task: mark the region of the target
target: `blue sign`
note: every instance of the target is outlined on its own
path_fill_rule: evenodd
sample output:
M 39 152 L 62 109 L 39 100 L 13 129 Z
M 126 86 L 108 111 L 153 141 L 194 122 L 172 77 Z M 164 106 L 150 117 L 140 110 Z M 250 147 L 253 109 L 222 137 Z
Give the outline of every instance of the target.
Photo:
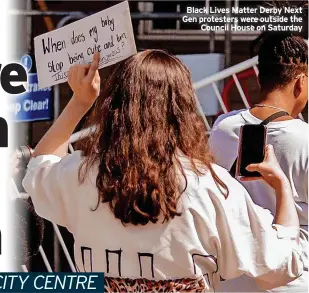
M 28 73 L 28 87 L 26 92 L 20 95 L 10 97 L 11 101 L 9 107 L 10 112 L 12 115 L 12 120 L 16 122 L 25 122 L 36 121 L 49 120 L 53 118 L 52 92 L 51 87 L 39 89 L 38 84 L 37 74 Z
M 23 56 L 22 57 L 20 61 L 21 64 L 26 68 L 29 73 L 32 67 L 32 59 L 30 55 L 27 54 Z

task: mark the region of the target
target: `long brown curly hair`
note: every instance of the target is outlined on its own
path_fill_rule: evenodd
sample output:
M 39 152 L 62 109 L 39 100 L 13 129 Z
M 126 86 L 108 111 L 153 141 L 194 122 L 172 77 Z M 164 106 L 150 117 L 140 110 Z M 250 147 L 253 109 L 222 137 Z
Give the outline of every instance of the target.
M 96 180 L 96 185 L 99 193 L 98 202 L 109 203 L 110 207 L 116 218 L 120 219 L 123 224 L 128 223 L 145 225 L 149 222 L 156 223 L 162 216 L 163 222 L 181 215 L 177 207 L 180 196 L 186 189 L 187 181 L 183 167 L 179 159 L 180 153 L 188 159 L 190 169 L 198 175 L 202 175 L 209 170 L 220 188 L 227 195 L 228 191 L 226 186 L 216 175 L 211 166 L 213 160 L 209 152 L 207 142 L 207 129 L 197 109 L 194 91 L 189 72 L 179 59 L 160 50 L 145 50 L 119 63 L 105 82 L 101 94 L 96 103 L 87 125 L 96 125 L 95 133 L 91 136 L 80 146 L 84 153 L 85 159 L 80 169 L 79 179 L 82 184 L 91 167 L 98 163 L 98 174 Z M 180 179 L 183 176 L 185 180 L 185 187 L 180 189 Z M 179 170 L 182 176 L 177 175 Z

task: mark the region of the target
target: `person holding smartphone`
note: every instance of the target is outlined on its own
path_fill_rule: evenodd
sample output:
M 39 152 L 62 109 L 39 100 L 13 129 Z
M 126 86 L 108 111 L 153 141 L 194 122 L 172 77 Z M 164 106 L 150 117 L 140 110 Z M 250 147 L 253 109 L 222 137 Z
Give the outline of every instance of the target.
M 105 291 L 110 292 L 218 292 L 219 283 L 226 279 L 232 279 L 244 274 L 251 276 L 262 288 L 268 289 L 283 285 L 299 277 L 303 270 L 299 240 L 299 222 L 293 199 L 289 182 L 277 163 L 271 145 L 267 148 L 264 163 L 248 167 L 262 173 L 264 178 L 275 190 L 277 197 L 277 211 L 274 219 L 268 210 L 254 204 L 246 190 L 225 169 L 214 164 L 207 148 L 207 136 L 206 127 L 198 111 L 189 71 L 176 57 L 159 50 L 145 50 L 119 63 L 104 85 L 100 95 L 100 77 L 98 72 L 99 54 L 95 55 L 91 65 L 74 65 L 68 73 L 68 82 L 75 94 L 62 113 L 35 148 L 22 185 L 31 197 L 37 213 L 44 218 L 66 227 L 72 232 L 75 240 L 74 253 L 77 271 L 86 272 L 105 272 Z M 88 125 L 96 125 L 96 131 L 82 144 L 82 150 L 67 155 L 69 138 L 78 123 L 94 103 L 94 109 Z
M 210 150 L 213 154 L 216 162 L 221 166 L 231 171 L 238 156 L 238 145 L 243 146 L 240 140 L 241 129 L 245 127 L 249 130 L 253 126 L 262 129 L 259 125 L 271 116 L 284 112 L 286 114 L 274 119 L 266 125 L 266 142 L 274 146 L 276 156 L 283 171 L 291 184 L 294 203 L 300 220 L 301 232 L 300 241 L 303 247 L 303 258 L 305 265 L 305 272 L 301 278 L 287 287 L 282 288 L 282 292 L 293 291 L 300 281 L 307 288 L 308 276 L 308 124 L 297 118 L 305 106 L 308 100 L 308 47 L 306 42 L 302 37 L 287 33 L 269 33 L 263 33 L 253 44 L 255 48 L 259 44 L 258 59 L 259 74 L 258 78 L 261 89 L 261 102 L 249 109 L 234 111 L 220 116 L 214 124 L 210 137 Z M 253 201 L 261 207 L 269 209 L 274 216 L 276 212 L 276 203 L 277 199 L 274 190 L 262 180 L 249 180 L 247 175 L 242 177 L 242 183 L 248 191 Z M 248 131 L 246 137 L 245 146 L 251 145 L 259 146 L 264 143 L 262 131 L 259 136 L 255 131 Z M 247 161 L 255 160 L 255 153 L 247 153 Z

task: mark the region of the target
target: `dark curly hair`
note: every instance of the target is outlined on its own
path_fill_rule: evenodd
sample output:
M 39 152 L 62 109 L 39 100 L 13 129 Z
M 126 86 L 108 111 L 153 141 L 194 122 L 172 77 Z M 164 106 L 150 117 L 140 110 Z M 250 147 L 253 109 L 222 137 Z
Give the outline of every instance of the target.
M 272 90 L 284 87 L 300 74 L 303 73 L 307 75 L 308 69 L 308 47 L 306 41 L 300 36 L 296 36 L 290 33 L 275 33 L 265 32 L 259 36 L 252 46 L 254 48 L 261 42 L 258 52 L 259 72 L 259 80 L 262 90 Z M 252 49 L 251 55 L 254 54 Z
M 86 125 L 97 125 L 96 132 L 79 146 L 85 154 L 85 160 L 81 167 L 79 175 L 80 183 L 84 180 L 89 170 L 98 162 L 98 172 L 96 183 L 99 195 L 97 208 L 101 202 L 108 203 L 116 218 L 120 219 L 123 224 L 127 223 L 144 225 L 150 222 L 155 223 L 161 218 L 163 222 L 181 215 L 177 206 L 181 194 L 185 191 L 187 183 L 183 167 L 179 159 L 180 152 L 188 159 L 190 169 L 198 175 L 210 172 L 221 191 L 227 196 L 228 192 L 226 185 L 218 178 L 212 168 L 212 157 L 208 151 L 207 140 L 207 129 L 197 109 L 194 91 L 189 72 L 179 59 L 160 50 L 145 50 L 119 63 L 103 86 L 102 93 L 95 105 L 94 110 Z M 184 185 L 180 182 L 183 175 Z
M 263 32 L 257 39 L 252 42 L 250 50 L 251 56 L 252 57 L 258 54 L 259 67 L 259 80 L 262 90 L 269 91 L 276 89 L 285 87 L 289 83 L 297 76 L 303 73 L 307 75 L 308 69 L 308 46 L 304 38 L 307 37 L 307 33 L 304 28 L 302 32 L 297 34 L 288 32 Z M 308 5 L 307 1 L 298 1 L 291 3 L 287 1 L 276 1 L 266 1 L 264 6 L 275 7 L 302 7 L 303 19 L 308 19 Z M 303 23 L 307 26 L 307 20 Z

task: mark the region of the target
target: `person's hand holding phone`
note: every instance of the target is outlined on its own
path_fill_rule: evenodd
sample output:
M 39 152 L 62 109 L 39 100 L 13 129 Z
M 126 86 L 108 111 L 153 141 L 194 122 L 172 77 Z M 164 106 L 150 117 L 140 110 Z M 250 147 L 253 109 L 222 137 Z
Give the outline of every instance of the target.
M 267 145 L 265 149 L 265 156 L 263 162 L 254 164 L 250 164 L 246 169 L 251 172 L 258 172 L 263 176 L 258 178 L 254 177 L 243 177 L 239 179 L 242 181 L 251 181 L 259 179 L 262 179 L 272 187 L 272 188 L 277 189 L 288 181 L 287 177 L 286 176 L 282 170 L 279 164 L 275 155 L 274 150 L 272 145 Z
M 259 163 L 250 164 L 247 168 L 248 171 L 255 171 L 260 173 L 262 177 L 261 178 L 273 188 L 274 188 L 276 196 L 276 211 L 274 215 L 274 219 L 273 223 L 275 224 L 274 228 L 278 231 L 280 226 L 280 230 L 288 228 L 292 228 L 293 238 L 299 244 L 299 220 L 295 205 L 293 194 L 290 183 L 288 179 L 282 170 L 279 164 L 275 155 L 274 150 L 272 145 L 267 145 L 265 149 L 265 156 L 263 162 Z M 240 180 L 247 181 L 254 179 L 249 177 L 244 177 Z M 263 194 L 259 195 L 263 197 Z

